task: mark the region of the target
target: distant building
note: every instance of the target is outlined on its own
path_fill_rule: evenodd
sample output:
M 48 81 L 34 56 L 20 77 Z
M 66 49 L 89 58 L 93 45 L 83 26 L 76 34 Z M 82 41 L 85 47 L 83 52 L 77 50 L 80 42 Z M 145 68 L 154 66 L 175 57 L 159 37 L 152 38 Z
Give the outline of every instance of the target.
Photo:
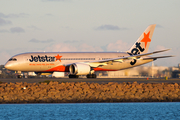
M 112 78 L 116 77 L 114 78 L 127 77 L 139 77 L 140 75 L 137 69 L 138 68 L 133 68 L 124 70 L 116 71 L 111 71 L 107 72 L 108 76 L 106 77 L 110 77 Z
M 169 68 L 164 66 L 141 66 L 133 68 L 123 70 L 115 71 L 109 71 L 107 72 L 107 76 L 103 76 L 103 75 L 99 73 L 100 76 L 99 77 L 117 78 L 130 77 L 164 77 L 168 76 L 166 77 L 171 77 L 171 74 L 169 72 Z
M 65 77 L 65 72 L 53 72 L 52 77 L 60 78 L 61 77 Z
M 170 67 L 170 70 L 173 71 L 178 71 L 179 69 L 179 67 Z
M 172 78 L 180 78 L 180 71 L 178 70 L 179 71 L 176 70 L 174 71 L 172 71 Z
M 38 76 L 34 73 L 36 72 L 28 72 L 28 76 Z

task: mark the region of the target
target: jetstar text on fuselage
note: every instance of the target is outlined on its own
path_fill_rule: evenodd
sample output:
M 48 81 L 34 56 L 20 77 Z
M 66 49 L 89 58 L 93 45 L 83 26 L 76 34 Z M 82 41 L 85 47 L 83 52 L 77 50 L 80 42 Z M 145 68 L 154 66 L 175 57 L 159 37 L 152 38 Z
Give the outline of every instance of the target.
M 55 62 L 55 57 L 53 56 L 54 57 L 50 56 L 46 56 L 48 55 L 43 56 L 39 56 L 41 55 L 35 56 L 31 55 L 31 59 L 28 60 L 31 62 Z

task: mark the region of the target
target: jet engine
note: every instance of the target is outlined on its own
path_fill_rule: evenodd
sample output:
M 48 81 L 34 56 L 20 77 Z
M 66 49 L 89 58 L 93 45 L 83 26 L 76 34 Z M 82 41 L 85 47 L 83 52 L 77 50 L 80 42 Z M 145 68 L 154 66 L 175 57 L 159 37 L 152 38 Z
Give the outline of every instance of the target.
M 74 63 L 70 65 L 69 70 L 71 75 L 86 75 L 90 73 L 91 71 L 91 67 L 89 65 L 80 63 Z

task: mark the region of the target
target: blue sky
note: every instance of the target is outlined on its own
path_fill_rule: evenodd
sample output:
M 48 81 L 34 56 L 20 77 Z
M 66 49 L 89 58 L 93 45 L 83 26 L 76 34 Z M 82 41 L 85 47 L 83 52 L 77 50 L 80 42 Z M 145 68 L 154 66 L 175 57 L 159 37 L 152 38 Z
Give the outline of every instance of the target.
M 180 35 L 179 37 L 180 19 L 180 0 L 138 0 L 134 1 L 130 0 L 61 0 L 0 0 L 0 57 L 1 55 L 0 64 L 4 64 L 13 55 L 25 52 L 34 52 L 38 51 L 55 52 L 65 52 L 74 51 L 72 52 L 80 51 L 84 52 L 89 51 L 124 51 L 128 50 L 146 28 L 149 24 L 157 24 L 150 47 L 149 52 L 169 48 L 173 48 L 170 51 L 162 54 L 158 54 L 155 56 L 164 55 L 177 55 L 174 58 L 160 59 L 153 64 L 161 66 L 176 66 L 180 62 L 180 58 L 179 54 L 180 50 Z

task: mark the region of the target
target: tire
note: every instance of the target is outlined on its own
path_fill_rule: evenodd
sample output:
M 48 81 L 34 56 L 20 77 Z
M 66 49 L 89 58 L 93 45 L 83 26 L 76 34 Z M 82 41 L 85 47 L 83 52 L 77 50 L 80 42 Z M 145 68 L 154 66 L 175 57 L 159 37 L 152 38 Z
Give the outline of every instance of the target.
M 22 78 L 22 76 L 20 75 L 18 75 L 17 78 Z
M 96 74 L 89 74 L 85 77 L 90 78 L 96 78 L 97 77 Z
M 97 77 L 96 74 L 92 74 L 92 78 L 96 78 Z
M 79 78 L 79 76 L 77 75 L 69 75 L 69 78 Z
M 89 74 L 85 76 L 88 78 L 92 78 L 92 76 L 93 75 Z

